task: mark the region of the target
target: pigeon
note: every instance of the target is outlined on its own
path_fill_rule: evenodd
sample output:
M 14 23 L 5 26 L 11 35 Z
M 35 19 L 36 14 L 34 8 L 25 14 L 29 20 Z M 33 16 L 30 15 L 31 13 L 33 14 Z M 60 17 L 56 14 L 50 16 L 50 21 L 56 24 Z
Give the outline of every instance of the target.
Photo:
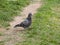
M 21 23 L 14 26 L 14 28 L 19 27 L 27 28 L 31 25 L 32 21 L 32 16 L 31 18 L 32 14 L 33 13 L 29 13 L 27 18 L 22 22 Z

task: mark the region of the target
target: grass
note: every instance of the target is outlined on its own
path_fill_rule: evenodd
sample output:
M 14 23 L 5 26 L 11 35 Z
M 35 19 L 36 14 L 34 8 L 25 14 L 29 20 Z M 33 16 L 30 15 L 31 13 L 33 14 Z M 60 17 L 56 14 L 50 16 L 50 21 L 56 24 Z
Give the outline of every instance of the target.
M 20 12 L 22 8 L 23 7 L 29 4 L 30 0 L 0 0 L 0 26 L 4 26 L 5 27 L 9 26 L 9 21 L 13 20 L 13 17 L 18 15 Z
M 31 26 L 33 28 L 31 29 L 25 30 L 27 31 L 23 34 L 23 38 L 26 38 L 24 40 L 26 41 L 16 43 L 16 45 L 60 45 L 60 0 L 42 0 L 44 4 L 43 5 L 42 7 L 38 9 L 38 11 L 33 17 L 33 22 Z
M 0 41 L 0 45 L 4 45 L 4 41 Z
M 1 31 L 0 34 L 0 36 L 3 36 L 4 35 Z

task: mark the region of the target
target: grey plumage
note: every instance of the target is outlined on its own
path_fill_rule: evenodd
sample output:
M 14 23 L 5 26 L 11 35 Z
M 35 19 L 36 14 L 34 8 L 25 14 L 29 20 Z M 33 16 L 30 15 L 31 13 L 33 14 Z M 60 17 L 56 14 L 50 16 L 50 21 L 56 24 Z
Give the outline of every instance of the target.
M 27 18 L 25 19 L 27 20 L 25 20 L 19 24 L 15 25 L 14 28 L 16 27 L 20 27 L 27 28 L 31 25 L 32 21 L 31 17 L 32 15 L 33 14 L 29 13 Z

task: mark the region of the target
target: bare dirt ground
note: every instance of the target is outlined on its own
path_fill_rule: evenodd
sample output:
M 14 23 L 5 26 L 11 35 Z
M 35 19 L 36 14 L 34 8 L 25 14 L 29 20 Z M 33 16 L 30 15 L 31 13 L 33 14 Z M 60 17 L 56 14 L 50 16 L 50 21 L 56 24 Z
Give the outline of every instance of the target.
M 18 32 L 14 31 L 18 29 L 13 29 L 13 27 L 17 24 L 21 23 L 28 15 L 30 13 L 35 14 L 36 13 L 38 8 L 40 8 L 42 4 L 41 4 L 40 0 L 35 1 L 34 3 L 32 3 L 26 7 L 24 7 L 20 15 L 21 16 L 16 16 L 14 19 L 14 21 L 10 22 L 10 26 L 11 25 L 9 30 L 6 30 L 1 28 L 0 31 L 3 33 L 5 34 L 2 36 L 0 36 L 0 41 L 5 41 L 5 45 L 15 45 L 15 43 L 23 40 L 22 35 L 23 37 L 22 33 L 19 37 L 19 33 L 21 32 Z M 20 27 L 19 29 L 21 29 Z M 1 31 L 1 30 L 2 30 L 3 31 Z

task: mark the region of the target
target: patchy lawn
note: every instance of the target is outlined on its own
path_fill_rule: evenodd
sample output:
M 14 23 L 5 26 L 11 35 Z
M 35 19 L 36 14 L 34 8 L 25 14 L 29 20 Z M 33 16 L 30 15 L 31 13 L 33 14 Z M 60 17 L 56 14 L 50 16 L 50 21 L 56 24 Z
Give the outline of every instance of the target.
M 43 5 L 39 10 L 38 8 L 38 12 L 33 16 L 33 21 L 32 26 L 31 24 L 32 29 L 25 30 L 27 31 L 23 34 L 25 38 L 25 41 L 16 43 L 16 45 L 60 45 L 60 0 L 42 0 L 44 4 Z
M 23 7 L 29 4 L 30 0 L 0 0 L 0 26 L 4 26 L 5 27 L 9 26 L 9 21 L 13 20 L 13 17 L 18 15 L 20 12 L 22 8 Z

